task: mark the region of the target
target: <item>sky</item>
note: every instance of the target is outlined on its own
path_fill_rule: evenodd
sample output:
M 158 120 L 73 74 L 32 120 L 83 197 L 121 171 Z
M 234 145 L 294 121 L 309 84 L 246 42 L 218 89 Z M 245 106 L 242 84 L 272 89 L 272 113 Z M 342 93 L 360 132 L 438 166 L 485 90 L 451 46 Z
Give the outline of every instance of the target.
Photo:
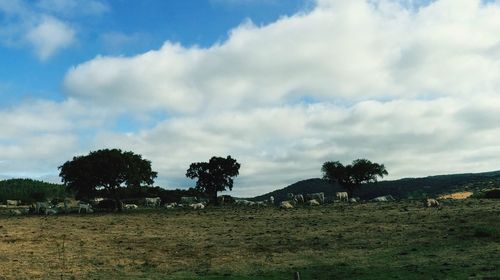
M 500 170 L 500 5 L 500 1 L 460 0 L 198 0 L 140 0 L 0 0 L 0 179 L 30 178 L 59 183 L 58 166 L 75 156 L 106 148 L 116 148 L 137 153 L 152 162 L 152 168 L 159 173 L 155 184 L 168 189 L 194 186 L 194 182 L 184 176 L 191 162 L 207 161 L 213 156 L 232 156 L 242 165 L 232 193 L 237 196 L 253 196 L 284 187 L 297 181 L 321 176 L 321 165 L 328 160 L 347 164 L 360 157 L 384 164 L 389 172 L 387 179 Z

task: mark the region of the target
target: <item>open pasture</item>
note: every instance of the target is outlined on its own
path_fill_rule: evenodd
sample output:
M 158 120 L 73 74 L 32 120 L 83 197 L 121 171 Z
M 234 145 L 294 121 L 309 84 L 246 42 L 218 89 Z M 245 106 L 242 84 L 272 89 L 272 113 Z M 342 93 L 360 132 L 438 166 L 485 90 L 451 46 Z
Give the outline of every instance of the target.
M 214 207 L 196 211 L 184 209 L 152 209 L 114 213 L 84 215 L 34 216 L 16 216 L 0 215 L 0 279 L 293 279 L 293 273 L 299 271 L 302 279 L 461 279 L 490 277 L 494 279 L 500 278 L 500 200 L 470 200 L 444 202 L 441 209 L 425 209 L 421 203 L 402 202 L 396 203 L 336 204 L 285 210 L 274 208 Z

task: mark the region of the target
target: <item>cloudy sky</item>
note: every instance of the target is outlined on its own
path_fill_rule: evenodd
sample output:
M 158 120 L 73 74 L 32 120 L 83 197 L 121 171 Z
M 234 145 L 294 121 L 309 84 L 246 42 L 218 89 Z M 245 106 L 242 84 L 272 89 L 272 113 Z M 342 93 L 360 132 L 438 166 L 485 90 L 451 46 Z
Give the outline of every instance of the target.
M 0 179 L 26 177 L 60 183 L 57 167 L 74 156 L 105 148 L 119 148 L 142 154 L 159 174 L 156 184 L 168 188 L 193 186 L 194 182 L 185 178 L 185 172 L 191 162 L 206 161 L 211 157 L 231 155 L 243 165 L 232 194 L 243 196 L 260 194 L 308 178 L 321 176 L 320 167 L 326 161 L 350 162 L 359 157 L 386 164 L 390 179 L 453 173 L 500 170 L 500 1 L 460 0 L 419 1 L 415 0 L 174 0 L 170 1 L 156 0 L 0 0 Z

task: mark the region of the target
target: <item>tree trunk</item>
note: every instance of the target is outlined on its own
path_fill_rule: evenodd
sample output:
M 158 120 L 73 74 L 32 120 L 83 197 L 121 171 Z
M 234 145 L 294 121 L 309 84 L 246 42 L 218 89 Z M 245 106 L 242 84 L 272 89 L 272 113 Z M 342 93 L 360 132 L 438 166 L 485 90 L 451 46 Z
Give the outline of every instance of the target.
M 216 206 L 218 205 L 217 192 L 217 191 L 210 193 L 209 196 L 209 201 L 211 205 L 215 205 Z

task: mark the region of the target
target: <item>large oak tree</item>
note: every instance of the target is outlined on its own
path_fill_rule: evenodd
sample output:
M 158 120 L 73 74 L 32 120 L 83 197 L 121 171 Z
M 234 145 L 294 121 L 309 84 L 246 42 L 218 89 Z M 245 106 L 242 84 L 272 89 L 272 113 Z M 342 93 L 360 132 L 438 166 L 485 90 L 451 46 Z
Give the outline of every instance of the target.
M 196 187 L 199 191 L 204 192 L 209 198 L 211 204 L 217 204 L 217 192 L 228 190 L 226 189 L 232 190 L 233 186 L 233 178 L 240 174 L 239 173 L 240 164 L 230 156 L 225 157 L 227 158 L 219 157 L 213 157 L 207 162 L 202 162 L 192 163 L 186 173 L 186 177 L 193 179 L 197 178 Z
M 354 191 L 364 183 L 376 182 L 378 177 L 383 178 L 384 175 L 389 175 L 383 164 L 373 163 L 366 159 L 358 159 L 345 166 L 338 161 L 330 162 L 325 162 L 322 167 L 323 178 L 331 183 L 337 183 L 346 189 L 350 197 L 351 197 Z
M 61 180 L 68 189 L 74 191 L 79 198 L 89 198 L 94 197 L 98 190 L 105 190 L 109 198 L 113 198 L 116 202 L 118 210 L 121 210 L 121 205 L 117 190 L 123 187 L 138 187 L 144 184 L 149 186 L 153 184 L 157 174 L 151 168 L 151 162 L 132 152 L 123 152 L 119 149 L 102 149 L 104 150 L 93 151 L 85 156 L 76 156 L 59 167 Z

